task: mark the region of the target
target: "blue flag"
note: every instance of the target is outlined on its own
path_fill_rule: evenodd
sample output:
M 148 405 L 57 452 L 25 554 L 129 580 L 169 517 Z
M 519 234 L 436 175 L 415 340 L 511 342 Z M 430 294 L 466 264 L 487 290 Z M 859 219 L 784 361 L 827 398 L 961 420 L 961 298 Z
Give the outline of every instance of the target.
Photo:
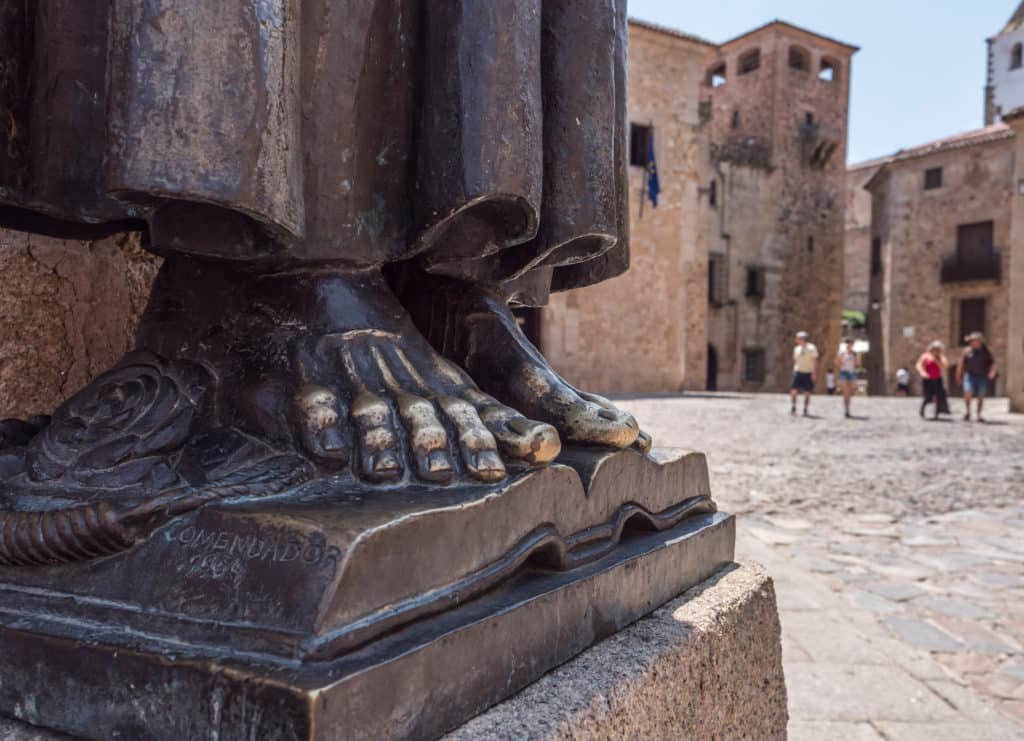
M 658 197 L 660 193 L 660 184 L 655 155 L 654 133 L 652 129 L 648 137 L 649 145 L 648 162 L 647 166 L 648 176 L 648 197 L 655 209 L 658 205 Z

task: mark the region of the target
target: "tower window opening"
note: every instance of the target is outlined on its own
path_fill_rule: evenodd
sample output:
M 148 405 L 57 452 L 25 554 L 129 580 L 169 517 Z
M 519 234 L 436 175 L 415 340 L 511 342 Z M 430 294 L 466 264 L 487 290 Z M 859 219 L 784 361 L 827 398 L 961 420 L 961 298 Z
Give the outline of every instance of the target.
M 1010 70 L 1020 69 L 1024 64 L 1024 44 L 1018 42 L 1012 48 L 1011 53 Z
M 804 49 L 797 46 L 792 46 L 789 50 L 789 67 L 792 69 L 805 72 L 810 70 L 810 54 Z
M 707 74 L 706 82 L 711 88 L 720 87 L 726 84 L 727 80 L 727 68 L 725 63 L 723 63 L 710 69 Z
M 821 61 L 820 70 L 818 75 L 819 79 L 824 81 L 833 82 L 838 80 L 838 63 L 833 60 L 824 57 Z
M 739 56 L 737 74 L 742 75 L 751 73 L 759 69 L 761 65 L 761 54 L 760 49 L 753 49 Z
M 733 129 L 737 129 L 740 127 L 741 119 L 739 110 L 738 109 L 733 112 L 731 125 Z

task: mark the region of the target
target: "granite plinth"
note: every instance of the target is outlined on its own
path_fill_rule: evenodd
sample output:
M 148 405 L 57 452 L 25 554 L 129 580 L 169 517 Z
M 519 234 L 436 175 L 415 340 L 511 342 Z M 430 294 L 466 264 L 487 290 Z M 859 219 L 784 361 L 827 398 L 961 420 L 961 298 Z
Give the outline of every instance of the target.
M 732 564 L 619 633 L 594 646 L 503 703 L 497 705 L 445 737 L 443 741 L 596 741 L 600 739 L 786 739 L 787 695 L 783 671 L 779 614 L 772 580 L 758 564 Z
M 733 518 L 713 510 L 703 455 L 661 451 L 651 455 L 569 451 L 561 464 L 521 473 L 502 486 L 369 492 L 323 481 L 274 498 L 212 505 L 170 523 L 132 551 L 89 564 L 35 569 L 0 569 L 0 654 L 3 658 L 0 712 L 38 725 L 89 738 L 391 738 L 420 738 L 438 735 L 507 697 L 605 636 L 612 634 L 733 560 Z

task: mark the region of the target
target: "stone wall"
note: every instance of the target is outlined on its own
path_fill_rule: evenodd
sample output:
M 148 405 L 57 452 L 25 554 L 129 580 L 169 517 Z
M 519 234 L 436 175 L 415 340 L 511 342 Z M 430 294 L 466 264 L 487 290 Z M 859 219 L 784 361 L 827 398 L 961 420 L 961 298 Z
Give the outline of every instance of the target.
M 132 346 L 135 329 L 144 307 L 160 260 L 140 249 L 138 235 L 124 235 L 90 243 L 68 241 L 0 229 L 0 273 L 4 281 L 0 296 L 0 417 L 24 417 L 50 412 L 61 402 L 117 361 Z
M 1016 134 L 1013 141 L 1014 155 L 1014 171 L 1013 182 L 1019 184 L 1011 193 L 1012 230 L 1007 250 L 1008 274 L 1007 287 L 1008 316 L 1007 369 L 1014 371 L 1005 373 L 1011 410 L 1020 413 L 1024 413 L 1024 193 L 1019 186 L 1024 180 L 1024 116 L 1012 116 L 1007 121 Z
M 710 63 L 704 92 L 711 109 L 711 152 L 717 190 L 722 195 L 706 214 L 711 257 L 726 266 L 715 276 L 723 282 L 709 318 L 709 341 L 718 359 L 717 389 L 779 392 L 788 386 L 792 369 L 792 339 L 797 330 L 807 330 L 826 356 L 838 346 L 843 308 L 845 173 L 850 64 L 854 48 L 783 23 L 773 23 L 722 46 L 720 55 Z M 764 353 L 763 378 L 759 378 L 745 359 Z M 725 64 L 725 84 L 713 84 L 711 73 Z M 739 72 L 756 51 L 760 55 L 757 69 Z M 826 61 L 834 67 L 833 79 L 824 79 L 818 74 Z M 761 291 L 751 285 L 750 273 L 761 273 Z M 794 55 L 803 61 L 794 66 Z
M 698 223 L 699 188 L 707 181 L 706 139 L 699 133 L 699 91 L 705 60 L 714 47 L 688 37 L 631 23 L 630 37 L 628 120 L 643 125 L 653 125 L 661 192 L 657 209 L 646 199 L 644 167 L 630 167 L 631 269 L 624 275 L 596 286 L 553 296 L 543 313 L 541 346 L 552 366 L 573 383 L 589 390 L 629 392 L 674 391 L 705 388 L 706 361 L 707 273 L 705 236 Z
M 951 362 L 956 362 L 963 347 L 963 332 L 959 315 L 961 302 L 968 299 L 986 300 L 986 331 L 990 346 L 1003 370 L 996 391 L 1004 394 L 1006 380 L 1016 371 L 1007 354 L 1009 338 L 1008 309 L 1009 258 L 1014 180 L 1014 140 L 1005 136 L 994 141 L 983 136 L 978 143 L 950 147 L 939 144 L 934 153 L 890 161 L 870 184 L 873 198 L 872 236 L 881 240 L 883 272 L 873 280 L 872 299 L 880 304 L 880 311 L 872 315 L 872 351 L 866 359 L 873 393 L 895 393 L 895 373 L 899 367 L 911 368 L 930 341 L 938 339 L 947 345 Z M 958 226 L 993 221 L 995 248 L 1001 251 L 1001 277 L 972 281 L 942 281 L 942 262 L 956 255 Z M 924 171 L 942 167 L 942 187 L 924 189 Z
M 871 221 L 872 199 L 870 192 L 864 187 L 877 171 L 881 163 L 866 163 L 851 168 L 847 171 L 846 188 L 844 249 L 844 293 L 843 304 L 844 310 L 860 311 L 867 315 L 870 309 L 871 233 Z

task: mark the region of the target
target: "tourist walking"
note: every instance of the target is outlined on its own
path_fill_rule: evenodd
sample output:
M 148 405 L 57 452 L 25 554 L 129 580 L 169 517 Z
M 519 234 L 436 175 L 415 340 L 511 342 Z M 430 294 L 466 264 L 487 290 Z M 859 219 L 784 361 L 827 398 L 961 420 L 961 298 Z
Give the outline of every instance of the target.
M 935 406 L 934 419 L 938 419 L 940 414 L 950 414 L 947 395 L 943 380 L 943 374 L 948 366 L 948 361 L 945 356 L 943 343 L 936 340 L 929 345 L 928 350 L 919 357 L 915 367 L 922 379 L 923 399 L 919 414 L 924 418 L 927 405 L 934 402 Z
M 957 367 L 957 382 L 963 389 L 963 396 L 965 403 L 964 421 L 969 421 L 971 417 L 971 399 L 977 399 L 977 420 L 984 423 L 983 412 L 984 401 L 989 389 L 990 384 L 994 382 L 997 376 L 997 366 L 993 355 L 987 345 L 983 333 L 973 332 L 964 339 L 967 344 Z
M 795 346 L 793 351 L 794 367 L 791 385 L 791 414 L 796 416 L 798 395 L 803 394 L 804 399 L 803 416 L 809 416 L 810 397 L 814 390 L 817 378 L 819 352 L 815 345 L 809 341 L 809 333 L 802 331 L 797 333 Z
M 860 365 L 860 356 L 854 352 L 854 340 L 846 337 L 841 344 L 834 361 L 834 369 L 840 381 L 846 418 L 851 418 L 851 403 L 855 390 L 855 386 L 857 379 L 857 370 Z

